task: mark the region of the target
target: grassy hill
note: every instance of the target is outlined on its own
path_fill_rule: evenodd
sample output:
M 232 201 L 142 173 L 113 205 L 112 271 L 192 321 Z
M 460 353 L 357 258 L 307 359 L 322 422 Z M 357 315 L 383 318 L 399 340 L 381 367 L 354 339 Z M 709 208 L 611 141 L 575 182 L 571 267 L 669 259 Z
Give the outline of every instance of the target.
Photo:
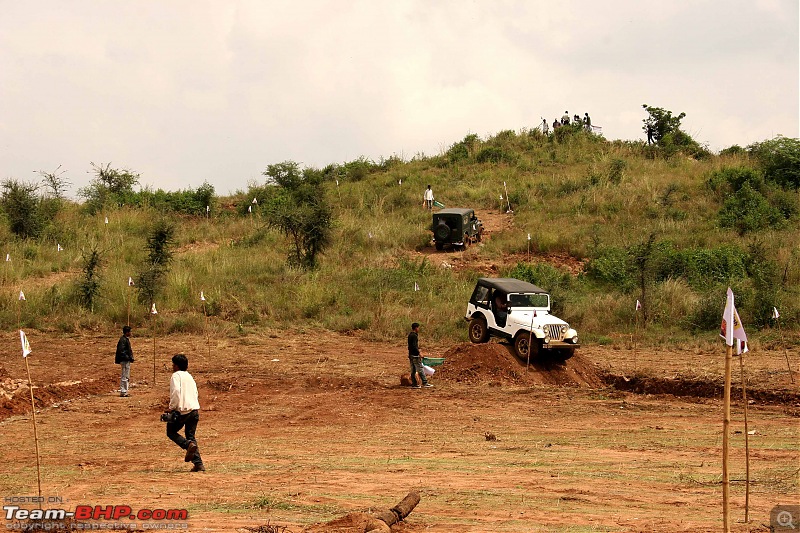
M 773 343 L 779 339 L 771 313 L 774 305 L 781 311 L 781 326 L 791 342 L 800 342 L 800 207 L 797 140 L 779 138 L 743 149 L 733 147 L 719 155 L 668 150 L 635 142 L 611 142 L 579 129 L 561 128 L 548 137 L 536 131 L 505 131 L 485 140 L 469 134 L 438 156 L 419 155 L 408 162 L 395 157 L 375 162 L 362 159 L 316 170 L 323 183 L 316 193 L 329 202 L 334 222 L 331 241 L 311 271 L 293 267 L 287 262 L 288 241 L 268 224 L 270 209 L 280 198 L 276 185 L 258 184 L 231 197 L 217 198 L 209 187 L 172 194 L 150 191 L 94 197 L 84 205 L 42 196 L 32 208 L 40 226 L 34 236 L 21 238 L 14 224 L 22 208 L 5 186 L 0 251 L 7 253 L 0 296 L 0 327 L 9 330 L 21 326 L 58 332 L 111 331 L 127 321 L 129 300 L 131 324 L 164 332 L 191 332 L 227 336 L 254 329 L 315 328 L 360 332 L 371 339 L 401 339 L 412 321 L 423 322 L 427 339 L 444 342 L 467 339 L 463 311 L 477 276 L 487 274 L 525 278 L 552 291 L 555 312 L 576 327 L 585 342 L 627 342 L 633 333 L 649 342 L 715 342 L 727 286 L 733 287 L 744 326 L 757 342 Z M 430 183 L 438 200 L 450 207 L 467 207 L 504 217 L 504 224 L 482 244 L 463 253 L 458 268 L 448 268 L 430 246 L 430 213 L 421 207 L 423 189 Z M 147 271 L 148 240 L 158 220 L 174 225 L 173 257 L 156 300 L 159 315 L 153 316 L 126 282 Z M 553 256 L 579 259 L 583 271 L 566 270 Z M 80 296 L 89 284 L 95 296 L 92 307 Z M 637 298 L 645 303 L 646 316 L 633 312 Z

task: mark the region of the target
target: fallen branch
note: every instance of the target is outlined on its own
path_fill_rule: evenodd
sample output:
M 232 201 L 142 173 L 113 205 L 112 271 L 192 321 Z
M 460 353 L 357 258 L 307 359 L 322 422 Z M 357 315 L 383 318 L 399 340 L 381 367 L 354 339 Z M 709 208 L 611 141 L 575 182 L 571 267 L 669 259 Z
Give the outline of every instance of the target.
M 378 512 L 372 514 L 365 528 L 365 533 L 391 533 L 391 526 L 405 519 L 413 510 L 420 501 L 420 497 L 419 493 L 415 491 L 411 491 L 394 507 L 390 509 Z

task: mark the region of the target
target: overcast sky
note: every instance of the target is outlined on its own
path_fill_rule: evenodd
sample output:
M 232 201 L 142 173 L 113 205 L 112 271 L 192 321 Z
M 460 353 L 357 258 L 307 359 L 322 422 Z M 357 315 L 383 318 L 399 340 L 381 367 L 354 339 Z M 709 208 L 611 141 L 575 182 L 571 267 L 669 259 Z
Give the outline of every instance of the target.
M 494 0 L 234 1 L 0 0 L 0 179 L 39 180 L 35 171 L 63 167 L 74 191 L 91 180 L 90 161 L 140 172 L 142 185 L 174 190 L 196 187 L 208 180 L 222 196 L 258 180 L 268 164 L 289 160 L 314 168 L 364 157 L 375 160 L 396 155 L 408 160 L 418 154 L 436 155 L 471 132 L 485 138 L 500 131 L 535 127 L 541 120 L 588 112 L 607 139 L 642 139 L 643 103 L 687 114 L 682 128 L 714 151 L 779 136 L 798 137 L 798 27 L 798 0 L 625 0 L 613 1 Z

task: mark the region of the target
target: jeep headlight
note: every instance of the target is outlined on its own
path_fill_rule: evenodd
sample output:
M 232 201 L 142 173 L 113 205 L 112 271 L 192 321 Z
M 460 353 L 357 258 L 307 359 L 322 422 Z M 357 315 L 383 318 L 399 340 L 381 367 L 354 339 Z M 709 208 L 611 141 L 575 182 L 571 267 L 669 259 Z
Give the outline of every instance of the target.
M 551 339 L 550 340 L 550 335 L 548 331 L 545 330 L 544 341 L 544 343 L 549 343 Z
M 566 325 L 562 325 L 560 329 L 562 335 L 564 335 L 567 331 L 567 325 L 565 324 Z

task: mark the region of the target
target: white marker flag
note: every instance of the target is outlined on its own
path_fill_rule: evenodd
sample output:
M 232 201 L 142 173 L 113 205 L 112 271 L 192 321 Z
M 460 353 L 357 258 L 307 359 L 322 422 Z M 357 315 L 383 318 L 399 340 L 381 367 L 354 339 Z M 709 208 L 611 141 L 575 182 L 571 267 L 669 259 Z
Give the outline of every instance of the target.
M 26 298 L 23 291 L 20 291 L 18 299 L 20 301 L 26 301 Z
M 57 243 L 57 252 L 63 251 L 63 247 L 61 245 Z
M 21 342 L 23 358 L 26 358 L 32 351 L 28 340 L 23 330 L 19 330 Z
M 210 207 L 208 204 L 206 207 L 206 212 L 209 213 L 210 211 Z
M 128 286 L 134 286 L 135 284 L 131 277 L 129 277 L 128 282 Z
M 252 213 L 252 206 L 248 206 L 248 212 L 251 213 Z
M 415 292 L 420 290 L 417 282 L 415 282 L 414 285 L 414 290 Z
M 642 307 L 642 306 L 639 300 L 637 298 L 636 303 L 635 310 L 637 311 L 641 309 Z
M 779 318 L 780 316 L 780 315 L 776 307 L 773 307 L 773 313 L 772 318 L 775 319 Z
M 251 203 L 254 204 L 258 204 L 257 200 L 258 199 L 254 197 Z
M 105 217 L 105 224 L 108 224 L 109 222 L 108 217 Z
M 206 301 L 206 297 L 205 299 L 204 294 L 202 290 L 200 293 L 200 300 L 202 301 Z
M 402 185 L 402 179 L 399 179 L 398 181 L 398 185 Z
M 336 182 L 337 188 L 339 185 L 339 180 L 337 179 L 335 180 Z
M 747 343 L 747 338 L 734 303 L 734 296 L 732 291 L 729 287 L 727 291 L 726 305 L 723 316 L 721 326 L 720 336 L 724 338 L 727 346 L 734 346 L 734 338 Z
M 151 310 L 151 314 L 155 315 L 158 314 L 155 303 L 153 303 L 152 306 Z
M 11 261 L 10 255 L 8 252 L 6 256 L 6 261 L 9 262 Z

